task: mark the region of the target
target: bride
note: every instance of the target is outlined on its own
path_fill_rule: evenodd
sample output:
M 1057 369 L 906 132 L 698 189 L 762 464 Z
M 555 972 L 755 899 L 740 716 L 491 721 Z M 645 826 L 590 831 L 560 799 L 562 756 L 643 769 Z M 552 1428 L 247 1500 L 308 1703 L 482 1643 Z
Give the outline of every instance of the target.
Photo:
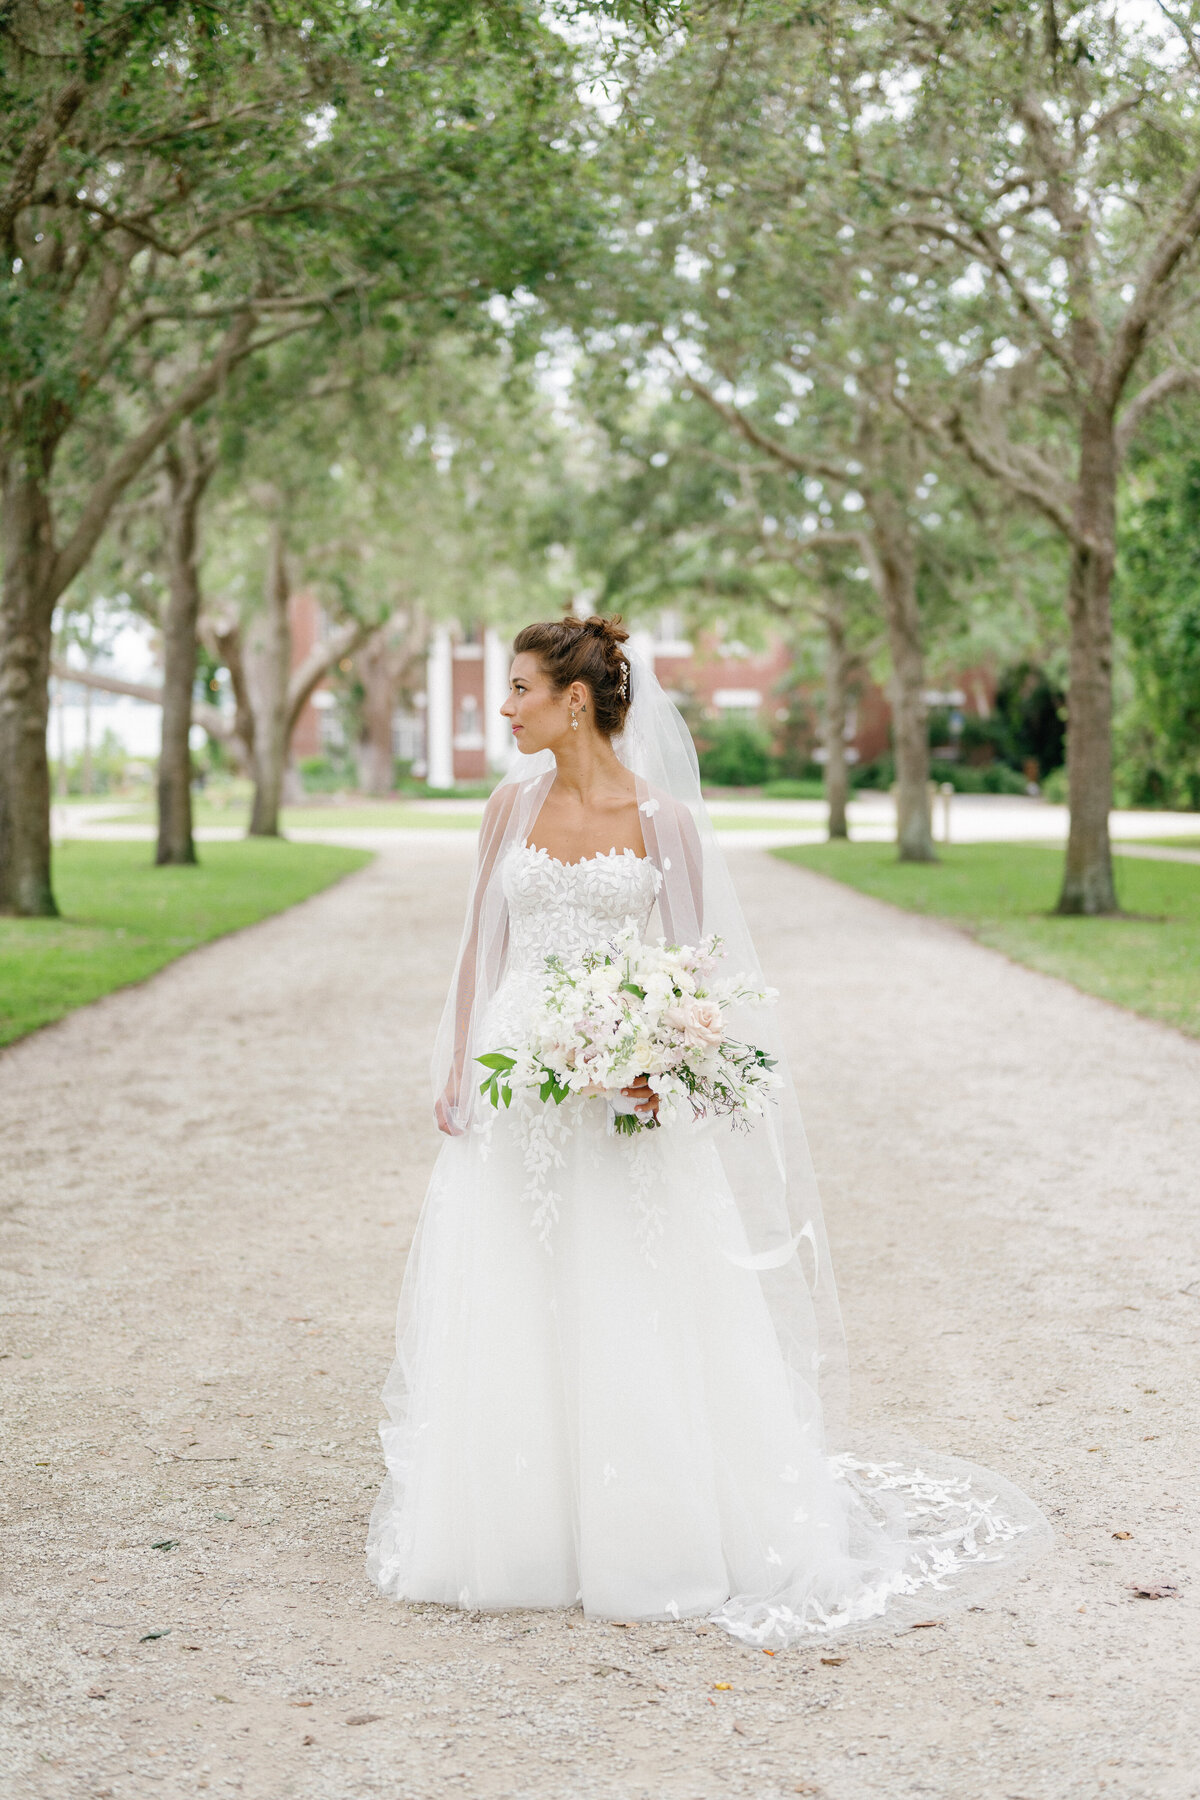
M 709 1617 L 746 1643 L 773 1648 L 877 1620 L 896 1622 L 974 1597 L 1046 1545 L 1050 1530 L 1033 1504 L 1001 1478 L 949 1457 L 863 1449 L 841 1426 L 845 1367 L 836 1294 L 812 1167 L 790 1084 L 744 1129 L 704 1119 L 618 1135 L 601 1097 L 496 1111 L 480 1097 L 480 1055 L 518 1042 L 552 950 L 573 958 L 633 921 L 643 934 L 685 944 L 718 932 L 730 974 L 758 975 L 753 948 L 703 803 L 688 729 L 617 621 L 596 617 L 530 625 L 516 636 L 505 714 L 521 755 L 485 807 L 469 914 L 435 1052 L 435 1117 L 444 1136 L 405 1275 L 382 1437 L 388 1473 L 370 1523 L 368 1573 L 386 1596 L 476 1609 L 583 1607 L 587 1615 L 625 1620 Z M 624 1100 L 650 1122 L 659 1102 L 644 1076 Z M 757 1013 L 743 1034 L 771 1051 L 771 1026 Z

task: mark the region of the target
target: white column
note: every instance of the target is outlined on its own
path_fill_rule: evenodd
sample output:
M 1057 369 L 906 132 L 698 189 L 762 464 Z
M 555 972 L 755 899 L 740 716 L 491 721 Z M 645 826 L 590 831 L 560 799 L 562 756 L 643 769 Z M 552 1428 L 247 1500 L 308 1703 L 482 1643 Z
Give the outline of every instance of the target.
M 453 677 L 451 640 L 448 626 L 435 627 L 427 658 L 426 711 L 426 779 L 429 786 L 436 788 L 451 788 L 454 783 L 453 750 Z
M 502 772 L 508 768 L 514 745 L 508 721 L 501 716 L 499 709 L 504 702 L 508 689 L 509 654 L 507 645 L 496 630 L 488 627 L 484 636 L 484 725 L 487 765 L 490 771 Z

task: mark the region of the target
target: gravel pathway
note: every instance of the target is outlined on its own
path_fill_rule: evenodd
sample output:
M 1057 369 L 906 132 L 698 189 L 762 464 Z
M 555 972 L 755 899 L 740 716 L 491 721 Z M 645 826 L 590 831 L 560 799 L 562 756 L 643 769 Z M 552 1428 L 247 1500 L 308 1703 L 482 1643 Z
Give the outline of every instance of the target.
M 236 1793 L 271 1800 L 437 1800 L 453 1795 L 565 1800 L 771 1800 L 801 1792 L 834 1800 L 1061 1800 L 1200 1796 L 1196 1346 L 1200 1336 L 1200 1045 L 1009 963 L 941 924 L 898 912 L 751 851 L 734 865 L 770 971 L 785 992 L 796 1067 L 830 1219 L 862 1412 L 1004 1472 L 1036 1496 L 1059 1530 L 1056 1549 L 1006 1592 L 937 1626 L 767 1657 L 693 1625 L 621 1628 L 560 1614 L 480 1617 L 381 1602 L 363 1581 L 360 1545 L 380 1473 L 375 1427 L 401 1269 L 436 1146 L 425 1108 L 424 1062 L 460 916 L 469 863 L 458 845 L 412 843 L 288 914 L 203 950 L 0 1055 L 0 1159 L 5 1607 L 0 1622 L 0 1764 L 5 1800 Z M 1131 1582 L 1178 1591 L 1139 1599 Z

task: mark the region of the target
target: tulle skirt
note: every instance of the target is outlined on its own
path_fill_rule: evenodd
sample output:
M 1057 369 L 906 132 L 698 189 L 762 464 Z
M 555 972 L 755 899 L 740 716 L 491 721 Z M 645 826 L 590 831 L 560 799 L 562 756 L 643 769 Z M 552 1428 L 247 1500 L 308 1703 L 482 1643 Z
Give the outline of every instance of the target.
M 384 1595 L 475 1609 L 582 1607 L 591 1616 L 634 1621 L 710 1616 L 743 1641 L 771 1648 L 972 1597 L 994 1575 L 1011 1573 L 1047 1542 L 1049 1530 L 1035 1506 L 1001 1479 L 951 1459 L 827 1451 L 817 1399 L 790 1376 L 756 1272 L 731 1260 L 727 1238 L 708 1228 L 724 1177 L 710 1134 L 688 1126 L 617 1136 L 602 1101 L 572 1099 L 561 1108 L 503 1114 L 442 1146 L 411 1253 L 401 1296 L 396 1360 L 383 1393 L 390 1421 L 380 1428 L 388 1473 L 370 1523 L 367 1569 Z

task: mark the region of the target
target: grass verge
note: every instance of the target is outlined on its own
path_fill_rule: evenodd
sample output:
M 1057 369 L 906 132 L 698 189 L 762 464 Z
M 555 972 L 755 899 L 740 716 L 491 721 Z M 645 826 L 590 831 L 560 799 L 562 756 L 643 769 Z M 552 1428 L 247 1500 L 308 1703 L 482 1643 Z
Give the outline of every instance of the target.
M 907 910 L 942 917 L 968 930 L 978 941 L 1040 971 L 1065 980 L 1088 992 L 1200 1038 L 1200 865 L 1118 858 L 1116 876 L 1121 905 L 1133 916 L 1110 919 L 1059 918 L 1051 914 L 1061 880 L 1061 854 L 1039 845 L 986 844 L 940 848 L 936 865 L 900 864 L 891 844 L 833 844 L 781 848 L 773 854 Z
M 263 840 L 205 845 L 197 867 L 156 869 L 151 863 L 152 847 L 143 843 L 66 841 L 55 851 L 55 892 L 64 917 L 56 920 L 0 919 L 0 1046 L 116 989 L 141 980 L 192 948 L 291 907 L 370 860 L 369 853 L 337 847 Z

